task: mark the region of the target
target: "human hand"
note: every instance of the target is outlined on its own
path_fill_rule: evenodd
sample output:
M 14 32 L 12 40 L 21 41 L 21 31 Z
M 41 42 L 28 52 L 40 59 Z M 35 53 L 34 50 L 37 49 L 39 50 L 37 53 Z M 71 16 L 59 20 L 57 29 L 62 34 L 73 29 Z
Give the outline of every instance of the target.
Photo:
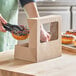
M 3 26 L 2 23 L 4 24 L 8 23 L 7 22 L 1 15 L 0 13 L 0 31 L 2 32 L 6 32 L 6 31 Z
M 42 42 L 46 42 L 50 41 L 51 37 L 51 35 L 45 31 L 45 28 L 44 30 L 43 25 L 41 25 L 40 30 L 40 39 Z

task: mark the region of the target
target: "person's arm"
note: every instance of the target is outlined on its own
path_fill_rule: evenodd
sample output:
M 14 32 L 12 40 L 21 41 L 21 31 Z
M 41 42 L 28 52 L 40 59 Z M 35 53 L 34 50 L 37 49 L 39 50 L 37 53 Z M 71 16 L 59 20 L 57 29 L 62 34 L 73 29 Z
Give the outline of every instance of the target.
M 22 8 L 23 6 L 26 11 L 29 18 L 32 18 L 39 17 L 39 13 L 37 7 L 37 6 L 34 0 L 20 0 L 22 6 Z M 50 36 L 45 30 L 43 27 L 43 25 L 41 25 L 40 30 L 40 40 L 46 42 L 44 41 L 49 41 L 50 40 Z
M 20 0 L 22 6 L 26 11 L 28 15 L 28 17 L 31 17 L 29 18 L 34 17 L 39 17 L 39 15 L 38 10 L 36 5 L 35 0 Z

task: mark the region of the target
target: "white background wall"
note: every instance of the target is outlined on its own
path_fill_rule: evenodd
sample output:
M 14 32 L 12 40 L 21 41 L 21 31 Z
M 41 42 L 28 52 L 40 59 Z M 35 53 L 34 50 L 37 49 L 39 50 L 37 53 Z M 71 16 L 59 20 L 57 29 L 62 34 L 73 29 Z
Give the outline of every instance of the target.
M 76 2 L 76 0 L 57 0 L 55 1 L 66 2 Z M 49 0 L 49 1 L 50 1 L 51 0 Z
M 35 0 L 38 1 L 53 1 L 64 2 L 76 2 L 76 0 Z

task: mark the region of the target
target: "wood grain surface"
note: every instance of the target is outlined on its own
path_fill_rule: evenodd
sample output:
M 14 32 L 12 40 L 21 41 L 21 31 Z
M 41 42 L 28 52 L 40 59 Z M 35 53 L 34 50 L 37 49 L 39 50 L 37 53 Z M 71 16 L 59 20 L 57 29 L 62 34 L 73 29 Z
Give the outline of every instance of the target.
M 8 50 L 7 52 L 1 53 L 0 54 L 0 76 L 76 76 L 76 53 L 73 53 L 64 51 L 64 52 L 61 57 L 54 59 L 42 62 L 37 63 L 27 62 L 29 61 L 15 60 L 13 59 L 14 55 L 14 51 L 10 51 L 10 53 Z

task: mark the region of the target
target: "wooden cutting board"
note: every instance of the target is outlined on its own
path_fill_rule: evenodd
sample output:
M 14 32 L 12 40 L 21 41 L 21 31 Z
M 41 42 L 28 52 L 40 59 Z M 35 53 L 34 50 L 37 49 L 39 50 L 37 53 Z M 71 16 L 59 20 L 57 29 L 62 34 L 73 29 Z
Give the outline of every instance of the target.
M 74 52 L 76 53 L 76 47 L 70 44 L 71 45 L 68 45 L 62 44 L 62 49 L 67 51 Z
M 38 63 L 34 63 L 26 61 L 18 60 L 14 60 L 13 56 L 14 58 L 14 51 L 10 51 L 10 53 L 8 50 L 7 52 L 1 53 L 0 54 L 0 76 L 76 76 L 76 55 L 71 54 L 73 55 L 66 53 L 62 54 L 62 56 L 58 58 L 42 62 Z

